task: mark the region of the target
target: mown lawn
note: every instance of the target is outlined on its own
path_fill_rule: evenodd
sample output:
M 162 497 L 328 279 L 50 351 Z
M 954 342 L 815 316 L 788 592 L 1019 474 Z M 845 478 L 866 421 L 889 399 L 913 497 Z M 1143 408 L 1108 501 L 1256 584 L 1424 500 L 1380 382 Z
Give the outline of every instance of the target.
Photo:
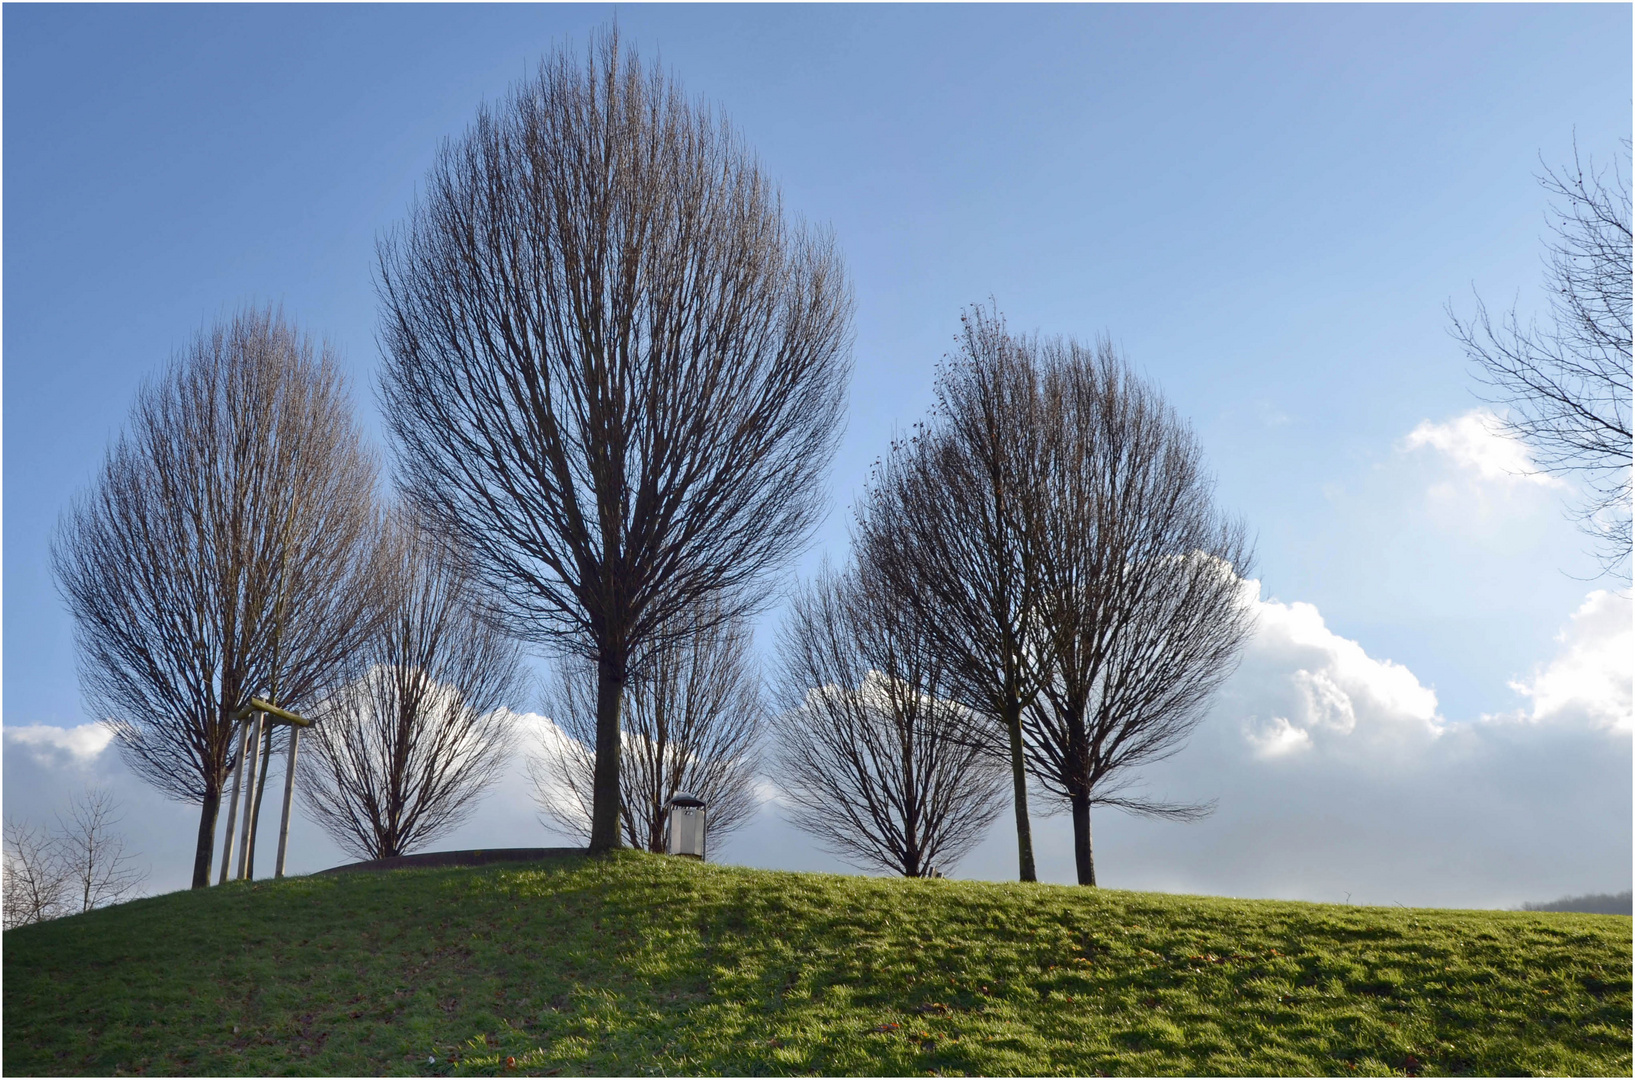
M 5 1073 L 576 1074 L 1578 1074 L 1631 1075 L 1631 919 L 1617 916 L 1389 909 L 1160 895 L 1039 885 L 897 880 L 755 871 L 623 853 L 530 865 L 310 877 L 157 897 L 4 934 L 3 1035 Z

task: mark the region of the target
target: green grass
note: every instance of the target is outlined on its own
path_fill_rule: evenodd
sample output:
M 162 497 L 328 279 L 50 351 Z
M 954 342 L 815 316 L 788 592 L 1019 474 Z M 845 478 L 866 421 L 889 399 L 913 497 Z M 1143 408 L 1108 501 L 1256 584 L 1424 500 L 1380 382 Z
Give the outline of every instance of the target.
M 1631 1074 L 1631 919 L 1619 916 L 1396 909 L 1217 899 L 1039 885 L 897 880 L 755 871 L 626 853 L 532 865 L 312 877 L 156 897 L 4 934 L 4 1070 L 9 1073 L 583 1074 L 1618 1074 Z

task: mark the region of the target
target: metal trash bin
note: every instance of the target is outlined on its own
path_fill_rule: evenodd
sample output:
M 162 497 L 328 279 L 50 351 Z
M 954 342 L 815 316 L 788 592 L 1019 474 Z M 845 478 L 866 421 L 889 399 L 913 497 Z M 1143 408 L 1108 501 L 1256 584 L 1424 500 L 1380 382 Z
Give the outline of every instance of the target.
M 670 802 L 666 840 L 667 854 L 688 856 L 704 860 L 706 852 L 706 805 L 703 800 L 687 793 L 678 793 Z

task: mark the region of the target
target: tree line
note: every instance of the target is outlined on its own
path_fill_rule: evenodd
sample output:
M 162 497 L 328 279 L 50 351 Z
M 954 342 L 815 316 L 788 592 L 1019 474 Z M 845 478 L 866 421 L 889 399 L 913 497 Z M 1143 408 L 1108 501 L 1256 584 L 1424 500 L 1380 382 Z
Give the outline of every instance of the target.
M 529 762 L 545 814 L 600 853 L 625 844 L 661 851 L 668 801 L 684 790 L 708 801 L 712 836 L 730 833 L 756 811 L 756 776 L 770 766 L 797 822 L 828 849 L 862 866 L 926 877 L 953 867 L 1012 801 L 1021 879 L 1036 880 L 1029 792 L 1071 814 L 1078 881 L 1096 884 L 1090 813 L 1097 806 L 1186 821 L 1210 809 L 1146 793 L 1138 770 L 1181 749 L 1251 631 L 1253 550 L 1243 523 L 1218 510 L 1197 437 L 1112 344 L 1013 333 L 994 307 L 968 309 L 929 416 L 880 461 L 853 515 L 849 558 L 796 591 L 779 637 L 776 675 L 766 687 L 752 656 L 748 621 L 778 597 L 778 575 L 826 512 L 824 478 L 840 436 L 850 365 L 852 293 L 832 235 L 789 221 L 773 184 L 730 126 L 620 44 L 614 31 L 579 58 L 562 51 L 442 147 L 406 220 L 379 241 L 376 274 L 383 361 L 377 390 L 394 466 L 390 496 L 361 437 L 335 355 L 273 309 L 248 309 L 205 331 L 139 394 L 128 426 L 58 528 L 52 564 L 75 623 L 85 695 L 139 776 L 200 808 L 193 886 L 209 884 L 221 799 L 239 758 L 236 719 L 255 696 L 316 719 L 297 777 L 306 806 L 343 848 L 366 859 L 401 854 L 448 832 L 514 756 L 524 649 L 554 661 L 543 705 L 567 737 Z M 280 736 L 268 729 L 257 757 L 264 777 Z

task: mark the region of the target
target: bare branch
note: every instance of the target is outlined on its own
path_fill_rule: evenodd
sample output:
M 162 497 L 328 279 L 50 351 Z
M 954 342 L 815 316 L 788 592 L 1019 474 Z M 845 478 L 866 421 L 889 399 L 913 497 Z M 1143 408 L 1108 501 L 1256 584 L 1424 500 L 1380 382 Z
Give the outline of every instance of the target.
M 1191 821 L 1212 807 L 1163 801 L 1130 790 L 1136 769 L 1178 751 L 1219 682 L 1230 672 L 1247 631 L 1250 605 L 1238 576 L 1251 561 L 1242 526 L 1216 515 L 1196 441 L 1151 387 L 1134 377 L 1106 342 L 1097 349 L 1010 335 L 997 314 L 980 310 L 967 314 L 961 352 L 938 379 L 938 408 L 929 423 L 893 447 L 858 514 L 854 540 L 861 566 L 895 602 L 909 606 L 967 721 L 949 726 L 943 738 L 982 750 L 1010 765 L 1023 878 L 1033 877 L 1026 796 L 1028 775 L 1072 809 L 1080 881 L 1094 884 L 1089 815 L 1093 805 L 1115 806 L 1141 815 Z
M 914 876 L 932 876 L 952 866 L 979 841 L 999 811 L 1004 775 L 991 756 L 962 736 L 972 725 L 963 708 L 947 698 L 947 675 L 914 610 L 880 581 L 826 572 L 794 602 L 781 639 L 783 711 L 774 722 L 779 735 L 778 775 L 793 806 L 790 818 L 834 853 L 858 865 Z
M 948 691 L 975 721 L 965 736 L 1010 766 L 1021 880 L 1035 880 L 1021 725 L 1023 712 L 1039 691 L 1039 678 L 1024 644 L 1037 635 L 1040 589 L 1034 540 L 1042 493 L 1041 401 L 1035 343 L 1010 336 L 998 314 L 977 309 L 964 316 L 960 352 L 938 377 L 938 406 L 931 423 L 894 445 L 889 459 L 877 469 L 868 494 L 857 513 L 853 542 L 862 564 L 901 600 L 912 605 L 947 675 Z
M 1544 471 L 1578 480 L 1585 489 L 1576 510 L 1581 526 L 1596 539 L 1596 554 L 1606 575 L 1626 573 L 1631 550 L 1632 388 L 1631 194 L 1623 163 L 1615 161 L 1610 173 L 1582 163 L 1575 144 L 1573 164 L 1559 171 L 1547 167 L 1538 182 L 1553 198 L 1544 282 L 1550 298 L 1550 325 L 1522 320 L 1513 306 L 1496 324 L 1479 296 L 1474 317 L 1462 321 L 1449 306 L 1450 325 L 1493 403 L 1506 407 L 1504 430 L 1525 442 Z M 1631 142 L 1624 140 L 1625 162 Z
M 68 902 L 82 912 L 108 904 L 119 903 L 135 894 L 147 877 L 147 872 L 135 865 L 135 856 L 127 852 L 124 838 L 113 828 L 121 821 L 118 804 L 111 792 L 102 788 L 91 788 L 72 802 L 67 818 L 60 817 L 60 853 L 69 888 Z
M 312 750 L 297 769 L 301 788 L 320 824 L 342 847 L 366 860 L 403 855 L 457 826 L 498 776 L 511 750 L 513 717 L 508 708 L 516 688 L 520 659 L 517 645 L 494 625 L 495 599 L 473 578 L 460 550 L 400 515 L 392 521 L 387 549 L 397 565 L 386 595 L 386 614 L 376 634 L 359 652 L 366 667 L 358 680 L 327 695 L 315 710 L 315 724 L 307 733 Z
M 3 906 L 3 924 L 6 929 L 52 919 L 71 911 L 72 880 L 62 855 L 60 838 L 22 819 L 7 819 L 4 824 Z
M 1028 707 L 1026 728 L 1031 772 L 1046 790 L 1067 801 L 1074 819 L 1075 853 L 1080 884 L 1095 885 L 1089 814 L 1094 805 L 1116 806 L 1144 815 L 1190 821 L 1208 812 L 1208 806 L 1166 803 L 1127 792 L 1133 771 L 1176 753 L 1199 721 L 1213 692 L 1231 671 L 1252 627 L 1252 601 L 1241 579 L 1253 560 L 1243 526 L 1218 514 L 1196 439 L 1151 386 L 1136 376 L 1107 341 L 1091 351 L 1070 340 L 1052 342 L 1045 351 L 1048 446 L 1047 487 L 1038 548 L 1044 600 L 1035 654 L 1046 669 L 1041 693 Z
M 114 729 L 123 757 L 139 775 L 172 797 L 202 804 L 193 885 L 208 885 L 217 809 L 235 756 L 233 715 L 254 694 L 302 708 L 335 678 L 371 617 L 374 462 L 362 446 L 338 365 L 328 347 L 318 351 L 275 311 L 247 311 L 197 337 L 188 351 L 139 392 L 127 430 L 107 453 L 98 481 L 60 520 L 51 553 L 57 585 L 74 617 L 82 686 L 93 709 Z
M 803 544 L 823 510 L 822 478 L 836 444 L 844 398 L 851 299 L 832 240 L 786 224 L 776 190 L 726 124 L 688 101 L 665 76 L 621 49 L 615 32 L 598 41 L 582 64 L 560 53 L 441 152 L 407 224 L 380 243 L 378 279 L 386 363 L 380 398 L 398 453 L 403 489 L 423 512 L 470 548 L 515 634 L 598 664 L 596 763 L 591 848 L 618 846 L 620 705 L 631 662 L 685 610 L 712 597 L 720 619 L 745 614 L 764 600 L 766 576 Z

